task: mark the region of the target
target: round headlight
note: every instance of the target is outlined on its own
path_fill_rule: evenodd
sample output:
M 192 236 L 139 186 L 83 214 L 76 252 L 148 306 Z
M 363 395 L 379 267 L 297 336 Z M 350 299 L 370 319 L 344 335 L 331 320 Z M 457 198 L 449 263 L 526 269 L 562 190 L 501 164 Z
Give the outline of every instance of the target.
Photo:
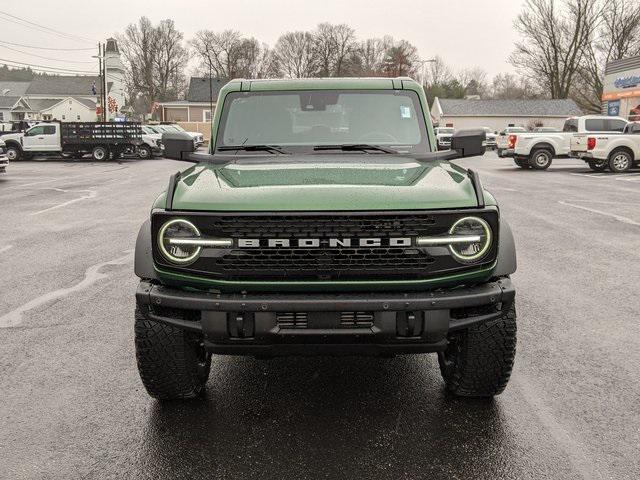
M 189 245 L 188 240 L 200 237 L 200 233 L 196 226 L 187 220 L 181 219 L 175 219 L 167 222 L 161 227 L 158 236 L 158 246 L 163 256 L 172 263 L 181 264 L 188 264 L 196 260 L 201 251 L 201 246 L 193 245 Z
M 492 239 L 491 229 L 485 220 L 477 217 L 464 217 L 455 222 L 449 231 L 449 234 L 456 237 L 469 237 L 474 239 L 469 241 L 457 241 L 449 245 L 450 251 L 458 261 L 465 263 L 471 263 L 479 260 L 486 254 L 490 247 Z

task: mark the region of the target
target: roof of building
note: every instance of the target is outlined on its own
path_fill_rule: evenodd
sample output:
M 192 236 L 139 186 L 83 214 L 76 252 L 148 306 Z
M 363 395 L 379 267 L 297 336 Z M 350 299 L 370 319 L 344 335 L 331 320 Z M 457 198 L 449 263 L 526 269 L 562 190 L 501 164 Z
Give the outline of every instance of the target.
M 214 102 L 217 100 L 220 89 L 229 81 L 227 80 L 215 79 L 211 79 L 211 83 L 212 91 L 210 92 L 209 82 L 210 80 L 208 77 L 191 77 L 187 97 L 187 102 L 209 102 L 211 94 Z
M 19 96 L 0 96 L 0 108 L 1 108 L 5 109 L 14 107 L 21 97 Z
M 40 112 L 38 111 L 46 110 L 62 102 L 64 100 L 59 98 L 52 99 L 29 99 L 28 102 L 29 107 L 31 107 L 31 111 Z
M 74 96 L 72 98 L 80 103 L 81 103 L 89 108 L 95 108 L 97 101 L 92 99 L 79 97 Z
M 441 116 L 496 116 L 547 117 L 551 116 L 564 117 L 582 115 L 582 111 L 572 99 L 510 100 L 479 100 L 457 99 L 444 99 L 436 98 L 435 103 L 439 104 Z
M 36 76 L 28 87 L 25 93 L 27 95 L 49 95 L 62 96 L 85 95 L 92 95 L 92 87 L 95 82 L 97 92 L 100 91 L 100 81 L 98 76 Z
M 7 95 L 14 96 L 19 96 L 24 95 L 31 82 L 27 81 L 0 81 L 0 95 L 3 92 L 8 90 Z

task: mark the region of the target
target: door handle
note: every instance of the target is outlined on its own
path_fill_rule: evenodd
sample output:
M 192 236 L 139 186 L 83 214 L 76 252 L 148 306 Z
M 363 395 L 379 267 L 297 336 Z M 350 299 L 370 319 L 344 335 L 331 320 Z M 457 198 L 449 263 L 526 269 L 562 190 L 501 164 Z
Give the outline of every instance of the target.
M 42 136 L 40 136 L 36 138 L 40 139 L 44 139 L 44 137 Z

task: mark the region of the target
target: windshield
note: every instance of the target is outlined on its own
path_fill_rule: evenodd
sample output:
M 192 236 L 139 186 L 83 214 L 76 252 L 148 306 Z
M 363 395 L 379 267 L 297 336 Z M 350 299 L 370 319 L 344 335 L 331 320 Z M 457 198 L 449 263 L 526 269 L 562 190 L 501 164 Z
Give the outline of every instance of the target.
M 282 147 L 288 152 L 307 152 L 318 146 L 327 145 L 351 145 L 358 144 L 383 145 L 395 150 L 406 152 L 420 151 L 427 152 L 429 147 L 425 121 L 417 94 L 413 91 L 397 90 L 333 90 L 327 91 L 239 92 L 230 93 L 225 100 L 215 148 L 223 150 L 228 146 L 274 145 Z

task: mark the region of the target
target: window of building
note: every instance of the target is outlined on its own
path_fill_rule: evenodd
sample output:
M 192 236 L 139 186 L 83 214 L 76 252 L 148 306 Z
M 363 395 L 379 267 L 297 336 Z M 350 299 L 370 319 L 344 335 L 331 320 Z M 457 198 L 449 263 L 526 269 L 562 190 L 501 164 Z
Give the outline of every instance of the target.
M 0 110 L 0 121 L 4 121 L 4 112 L 1 112 Z
M 203 121 L 206 122 L 211 122 L 211 110 L 204 110 L 203 113 Z
M 65 115 L 62 115 L 62 120 L 65 120 L 66 119 Z
M 76 118 L 79 122 L 80 119 L 80 115 L 77 115 Z

